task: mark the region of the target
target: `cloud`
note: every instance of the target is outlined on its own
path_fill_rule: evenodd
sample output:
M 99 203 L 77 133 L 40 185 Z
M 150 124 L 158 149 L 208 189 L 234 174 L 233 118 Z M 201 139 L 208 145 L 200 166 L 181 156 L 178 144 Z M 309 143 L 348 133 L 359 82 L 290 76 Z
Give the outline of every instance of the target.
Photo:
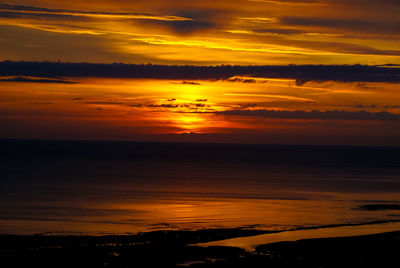
M 336 110 L 330 111 L 319 111 L 315 110 L 311 111 L 287 111 L 265 110 L 227 110 L 229 111 L 214 112 L 218 115 L 237 116 L 259 117 L 271 119 L 301 119 L 324 120 L 371 120 L 382 121 L 380 120 L 400 121 L 400 114 L 396 114 L 385 112 L 379 112 L 373 113 L 365 111 L 340 111 Z
M 373 32 L 391 34 L 400 34 L 400 20 L 388 20 L 390 19 L 382 20 L 366 20 L 351 18 L 353 19 L 335 18 L 326 18 L 304 17 L 281 17 L 279 22 L 283 25 L 296 26 L 321 27 L 325 28 L 336 29 L 339 33 L 342 30 L 369 33 Z
M 187 109 L 194 110 L 202 109 L 206 107 L 211 107 L 205 103 L 209 100 L 205 99 L 197 99 L 192 102 L 182 103 L 179 104 L 175 103 L 176 99 L 167 99 L 168 103 L 144 103 L 124 104 L 130 106 L 128 107 L 139 108 L 162 108 L 161 110 L 168 109 L 166 110 L 171 109 L 175 112 L 180 113 L 186 113 Z M 155 109 L 150 109 L 153 111 L 161 111 L 159 109 L 153 110 Z M 183 110 L 181 109 L 179 108 L 183 108 Z
M 40 83 L 55 83 L 68 84 L 72 84 L 76 83 L 76 82 L 60 79 L 45 78 L 27 77 L 13 77 L 9 78 L 2 78 L 1 77 L 0 82 L 21 82 Z
M 249 83 L 256 83 L 258 82 L 254 79 L 248 78 L 243 78 L 236 77 L 232 78 L 226 79 L 226 81 L 231 82 Z
M 377 87 L 369 86 L 365 83 L 363 82 L 361 82 L 357 84 L 356 87 L 364 89 L 377 89 Z
M 251 103 L 248 104 L 240 105 L 241 109 L 252 108 L 258 107 L 257 106 L 257 104 L 249 104 Z
M 391 47 L 382 48 L 374 47 L 374 42 L 354 42 L 357 34 L 351 33 L 346 33 L 341 30 L 337 33 L 328 33 L 327 29 L 312 28 L 314 29 L 304 28 L 302 33 L 295 41 L 290 37 L 288 37 L 289 33 L 277 35 L 272 34 L 268 34 L 268 28 L 265 33 L 250 31 L 246 32 L 246 36 L 252 36 L 258 42 L 262 41 L 266 43 L 289 47 L 295 47 L 299 50 L 303 50 L 306 53 L 312 51 L 328 52 L 333 53 L 343 53 L 357 55 L 377 55 L 400 56 L 400 50 L 394 49 Z M 366 37 L 357 36 L 365 41 Z M 390 35 L 390 38 L 395 38 L 394 36 Z
M 354 0 L 348 1 L 332 1 L 328 0 L 308 1 L 226 1 L 172 1 L 150 0 L 146 1 L 104 0 L 97 1 L 95 5 L 74 0 L 67 3 L 47 0 L 32 1 L 19 0 L 15 3 L 25 3 L 25 6 L 0 4 L 0 17 L 4 35 L 9 34 L 11 38 L 4 38 L 3 55 L 15 60 L 57 60 L 60 56 L 63 60 L 80 61 L 79 57 L 71 52 L 86 54 L 81 61 L 101 62 L 117 60 L 131 62 L 180 63 L 218 64 L 223 63 L 246 64 L 284 63 L 364 63 L 383 64 L 387 62 L 397 63 L 400 52 L 394 44 L 399 37 L 399 21 L 394 2 L 384 10 L 375 0 L 373 5 Z M 64 41 L 62 35 L 70 36 L 75 35 L 75 40 L 67 41 L 61 46 L 50 46 L 47 39 Z M 349 6 L 354 9 L 351 19 L 346 16 Z M 90 41 L 84 40 L 89 35 L 96 39 L 94 44 Z M 76 51 L 63 46 L 80 46 Z M 35 36 L 29 37 L 21 32 L 26 32 Z M 102 51 L 91 50 L 93 46 Z M 33 45 L 28 50 L 24 46 Z M 302 12 L 299 18 L 299 7 Z
M 189 85 L 200 85 L 202 84 L 197 82 L 191 81 L 183 81 L 179 83 L 174 82 L 174 84 L 178 84 Z
M 302 34 L 307 32 L 299 29 L 289 28 L 271 28 L 267 27 L 269 28 L 263 28 L 253 29 L 252 32 L 256 33 L 267 34 L 265 33 L 274 34 L 290 34 L 288 35 L 295 34 Z
M 105 105 L 124 105 L 124 103 L 122 102 L 106 102 L 108 101 L 104 102 L 105 101 L 101 102 L 94 101 L 92 102 L 86 102 L 84 103 L 90 104 Z
M 20 62 L 4 61 L 0 63 L 0 76 L 18 76 L 55 78 L 64 77 L 92 77 L 115 78 L 128 78 L 132 79 L 139 78 L 167 79 L 176 80 L 226 80 L 237 76 L 241 76 L 257 78 L 279 78 L 292 79 L 296 80 L 298 85 L 302 85 L 309 81 L 364 82 L 400 82 L 400 68 L 396 68 L 360 65 L 300 65 L 278 66 L 238 66 L 224 65 L 220 66 L 168 65 L 158 65 L 110 64 L 72 63 L 28 62 Z
M 366 205 L 362 205 L 358 207 L 359 209 L 372 211 L 387 210 L 400 210 L 400 205 L 398 204 L 368 204 Z
M 55 103 L 49 102 L 33 102 L 28 104 L 39 105 L 51 105 Z
M 73 10 L 57 9 L 51 9 L 39 7 L 30 6 L 12 5 L 4 4 L 0 4 L 1 15 L 12 18 L 19 17 L 35 17 L 74 18 L 82 18 L 115 19 L 136 19 L 145 20 L 168 21 L 189 21 L 192 19 L 181 17 L 182 16 L 164 15 L 145 14 L 137 13 L 127 13 L 105 12 L 94 12 Z
M 205 7 L 203 8 L 190 9 L 186 8 L 180 9 L 175 8 L 170 11 L 165 12 L 170 13 L 176 14 L 180 18 L 186 18 L 181 20 L 143 20 L 139 22 L 142 23 L 147 24 L 151 27 L 160 27 L 171 31 L 175 34 L 180 35 L 188 35 L 193 34 L 199 32 L 216 29 L 229 22 L 227 14 L 230 12 L 225 11 L 221 13 L 221 10 L 215 9 L 211 7 Z
M 177 34 L 190 34 L 194 32 L 206 29 L 214 28 L 216 24 L 211 19 L 212 10 L 180 12 L 184 16 L 174 15 L 139 13 L 121 12 L 101 12 L 45 8 L 29 6 L 23 6 L 0 4 L 0 18 L 10 19 L 10 24 L 16 24 L 20 26 L 31 27 L 35 27 L 42 30 L 55 31 L 62 26 L 79 29 L 82 25 L 76 25 L 76 22 L 90 22 L 85 24 L 88 28 L 86 32 L 96 34 L 104 34 L 112 32 L 114 30 L 103 28 L 109 21 L 119 22 L 124 21 L 125 26 L 134 25 L 151 29 L 160 28 L 167 28 Z M 59 27 L 53 28 L 54 23 L 58 24 L 61 20 L 71 25 L 58 25 Z M 99 26 L 93 26 L 94 21 L 99 22 Z M 179 11 L 174 11 L 169 14 L 177 13 Z M 19 22 L 15 23 L 16 19 Z M 26 23 L 19 23 L 22 21 Z
M 376 108 L 376 105 L 375 104 L 369 105 L 368 105 L 359 104 L 353 107 L 358 108 Z
M 190 34 L 195 32 L 198 31 L 215 28 L 215 24 L 212 22 L 207 21 L 189 20 L 185 21 L 181 20 L 183 21 L 152 21 L 152 24 L 156 24 L 170 28 L 172 31 L 178 34 Z
M 387 105 L 386 104 L 385 109 L 390 109 L 388 108 L 393 109 L 399 109 L 400 107 L 400 105 Z
M 322 5 L 327 4 L 320 1 L 315 1 L 309 0 L 311 1 L 304 0 L 300 1 L 294 0 L 247 0 L 250 2 L 254 2 L 267 3 L 279 5 L 307 5 L 305 6 L 314 5 Z
M 226 93 L 223 95 L 232 96 L 237 96 L 250 97 L 254 97 L 263 98 L 280 100 L 287 101 L 294 101 L 298 102 L 311 103 L 315 102 L 315 100 L 309 98 L 299 97 L 289 95 L 275 94 L 266 94 L 242 93 Z
M 176 108 L 180 107 L 179 105 L 171 104 L 152 104 L 148 105 L 144 105 L 145 107 L 156 108 Z
M 384 64 L 382 65 L 376 65 L 379 67 L 400 67 L 400 64 Z

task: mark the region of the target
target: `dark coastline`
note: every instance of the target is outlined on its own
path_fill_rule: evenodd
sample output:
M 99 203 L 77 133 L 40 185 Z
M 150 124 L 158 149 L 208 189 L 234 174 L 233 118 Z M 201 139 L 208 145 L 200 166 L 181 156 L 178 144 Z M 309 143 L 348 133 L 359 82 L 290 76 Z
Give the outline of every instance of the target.
M 3 267 L 178 267 L 182 266 L 191 267 L 386 267 L 399 265 L 398 250 L 400 243 L 400 231 L 387 233 L 352 237 L 301 240 L 294 242 L 282 242 L 258 246 L 255 252 L 247 252 L 242 249 L 230 247 L 205 247 L 186 246 L 190 243 L 210 241 L 232 237 L 257 235 L 265 232 L 256 230 L 236 229 L 212 229 L 193 231 L 157 231 L 135 235 L 115 236 L 62 236 L 44 235 L 22 236 L 4 235 L 0 236 L 0 254 Z

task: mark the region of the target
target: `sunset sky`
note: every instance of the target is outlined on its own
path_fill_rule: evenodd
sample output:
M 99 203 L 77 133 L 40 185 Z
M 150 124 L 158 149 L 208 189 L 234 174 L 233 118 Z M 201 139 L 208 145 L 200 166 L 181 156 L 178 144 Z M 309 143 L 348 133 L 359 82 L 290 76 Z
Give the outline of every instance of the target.
M 400 145 L 400 5 L 398 0 L 335 0 L 274 1 L 264 0 L 209 1 L 161 0 L 136 1 L 122 0 L 99 0 L 95 1 L 13 0 L 0 4 L 0 60 L 7 61 L 0 64 L 0 138 L 114 140 L 318 144 L 377 145 Z M 240 67 L 240 66 L 288 66 L 284 68 L 258 69 Z M 302 65 L 335 65 L 334 70 L 324 66 L 302 69 Z M 220 66 L 205 71 L 201 66 Z M 191 65 L 179 70 L 176 65 Z M 54 62 L 49 68 L 43 61 Z M 21 61 L 32 62 L 29 67 Z M 71 67 L 68 63 L 80 63 Z M 105 63 L 100 65 L 84 63 Z

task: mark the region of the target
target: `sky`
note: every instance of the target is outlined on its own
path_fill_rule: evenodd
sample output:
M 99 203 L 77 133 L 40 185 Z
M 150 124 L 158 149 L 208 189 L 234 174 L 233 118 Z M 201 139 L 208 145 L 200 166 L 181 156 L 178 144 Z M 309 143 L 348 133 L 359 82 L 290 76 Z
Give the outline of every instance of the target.
M 145 1 L 109 0 L 86 1 L 14 0 L 0 3 L 0 62 L 0 99 L 0 138 L 166 141 L 265 143 L 353 145 L 400 145 L 400 48 L 400 5 L 397 0 L 336 0 L 272 1 L 266 0 L 172 1 L 152 0 Z
M 271 1 L 261 0 L 177 1 L 150 0 L 146 1 L 108 0 L 86 1 L 15 0 L 6 2 L 0 5 L 1 58 L 5 59 L 24 60 L 38 60 L 112 63 L 110 62 L 207 65 L 214 64 L 238 64 L 242 65 L 255 64 L 376 64 L 399 63 L 400 6 L 396 0 L 338 0 Z

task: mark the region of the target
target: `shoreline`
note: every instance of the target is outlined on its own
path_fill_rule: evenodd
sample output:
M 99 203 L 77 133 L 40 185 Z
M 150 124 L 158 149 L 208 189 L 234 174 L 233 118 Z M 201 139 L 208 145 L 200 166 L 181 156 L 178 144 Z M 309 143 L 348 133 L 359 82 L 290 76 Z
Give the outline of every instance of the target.
M 353 224 L 332 226 L 326 226 L 314 228 L 301 228 L 293 230 L 263 234 L 253 236 L 232 238 L 224 240 L 214 241 L 203 243 L 194 244 L 191 246 L 210 247 L 214 246 L 235 247 L 244 249 L 247 251 L 255 251 L 257 247 L 275 243 L 288 242 L 295 242 L 300 240 L 317 239 L 356 237 L 366 235 L 382 234 L 391 232 L 400 231 L 400 225 L 399 221 L 392 221 L 390 222 L 381 222 L 358 224 L 357 225 Z
M 387 219 L 385 220 L 376 220 L 364 222 L 354 223 L 345 223 L 331 224 L 311 226 L 300 226 L 289 229 L 276 230 L 272 230 L 263 228 L 257 228 L 257 226 L 245 226 L 231 227 L 212 228 L 190 229 L 159 229 L 148 231 L 141 231 L 134 233 L 111 233 L 105 234 L 77 233 L 50 232 L 36 233 L 27 234 L 9 233 L 0 233 L 0 238 L 9 236 L 22 237 L 38 237 L 42 236 L 49 237 L 114 237 L 132 237 L 140 235 L 161 232 L 195 232 L 214 231 L 218 230 L 225 231 L 236 231 L 244 233 L 245 235 L 238 235 L 231 238 L 246 236 L 275 233 L 304 230 L 325 229 L 325 228 L 344 227 L 358 226 L 369 225 L 373 225 L 389 223 L 400 223 L 400 219 Z M 247 235 L 248 231 L 249 232 L 254 234 Z
M 6 267 L 25 267 L 35 265 L 39 267 L 139 267 L 274 267 L 343 267 L 349 263 L 357 267 L 368 262 L 377 266 L 390 261 L 397 261 L 397 251 L 400 241 L 400 227 L 395 231 L 375 234 L 341 237 L 325 237 L 310 239 L 302 239 L 295 241 L 282 241 L 274 243 L 257 245 L 252 251 L 229 246 L 216 246 L 202 247 L 191 244 L 201 241 L 220 241 L 230 237 L 250 238 L 258 236 L 280 234 L 271 232 L 261 235 L 262 231 L 241 229 L 209 229 L 193 231 L 156 231 L 134 235 L 106 236 L 66 236 L 44 235 L 19 236 L 15 235 L 0 235 L 0 256 Z M 337 228 L 357 228 L 364 225 L 336 227 L 280 232 L 285 233 L 318 230 L 327 230 Z M 391 223 L 375 223 L 376 226 L 383 225 Z M 400 225 L 398 221 L 394 224 Z

